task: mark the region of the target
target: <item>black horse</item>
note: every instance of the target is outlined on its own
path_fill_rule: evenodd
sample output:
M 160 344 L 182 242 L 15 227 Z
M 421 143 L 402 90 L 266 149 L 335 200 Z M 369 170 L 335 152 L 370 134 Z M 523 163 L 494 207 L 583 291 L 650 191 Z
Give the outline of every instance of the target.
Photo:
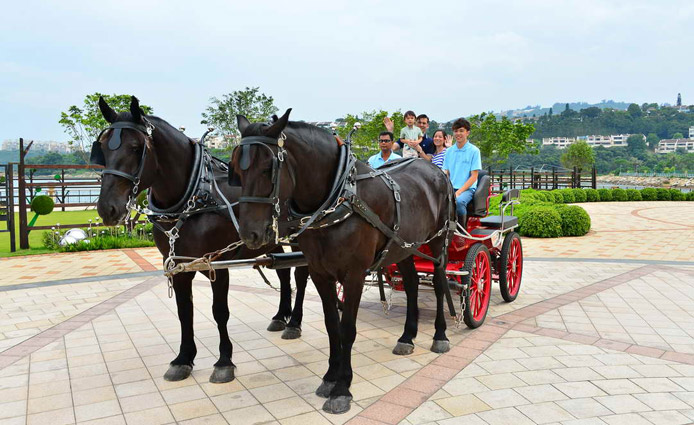
M 100 97 L 99 104 L 102 115 L 111 126 L 102 133 L 92 152 L 105 167 L 98 204 L 98 212 L 106 226 L 122 222 L 130 211 L 126 206 L 129 200 L 145 189 L 149 189 L 150 200 L 160 210 L 167 210 L 185 200 L 192 169 L 195 168 L 196 143 L 162 119 L 144 115 L 136 98 L 132 96 L 130 112 L 117 113 Z M 217 212 L 201 212 L 186 219 L 180 230 L 178 239 L 174 245 L 176 256 L 200 257 L 207 253 L 221 249 L 239 240 L 239 236 L 229 217 Z M 164 377 L 168 381 L 182 380 L 190 376 L 197 350 L 194 342 L 192 284 L 195 272 L 178 273 L 172 278 L 181 328 L 181 342 L 179 354 L 172 362 Z M 215 363 L 210 382 L 228 382 L 234 379 L 234 366 L 231 359 L 233 348 L 227 330 L 229 315 L 228 301 L 229 271 L 225 269 L 216 271 L 216 280 L 212 283 L 213 297 L 213 315 L 220 333 L 219 360 Z M 281 283 L 281 296 L 279 309 L 267 330 L 284 330 L 283 339 L 299 338 L 304 293 L 308 276 L 308 268 L 302 267 L 295 270 L 297 291 L 294 311 L 291 305 L 290 269 L 276 271 Z M 230 202 L 235 202 L 240 194 L 239 189 L 228 186 L 226 164 L 214 160 L 214 177 L 219 189 Z M 263 247 L 258 246 L 251 250 L 244 247 L 226 253 L 220 259 L 252 258 L 267 252 L 281 252 L 281 248 L 273 243 Z M 174 222 L 161 221 L 154 227 L 153 234 L 156 246 L 165 258 L 169 255 L 169 239 L 162 230 L 169 230 L 174 226 Z M 208 278 L 210 273 L 203 272 Z
M 397 262 L 405 281 L 407 300 L 407 316 L 404 331 L 394 351 L 399 354 L 411 352 L 416 334 L 418 317 L 417 298 L 418 277 L 414 267 L 412 246 L 390 243 L 386 228 L 396 230 L 401 241 L 428 242 L 434 257 L 439 258 L 435 272 L 435 291 L 437 300 L 436 329 L 432 351 L 444 352 L 449 350 L 443 306 L 445 278 L 446 246 L 452 235 L 450 224 L 455 222 L 455 213 L 452 207 L 452 189 L 445 175 L 428 161 L 415 160 L 405 166 L 388 168 L 386 176 L 357 161 L 353 173 L 357 196 L 341 201 L 341 205 L 352 203 L 354 214 L 336 219 L 339 223 L 325 227 L 313 226 L 296 237 L 307 260 L 311 277 L 321 297 L 330 345 L 329 367 L 316 394 L 328 398 L 323 407 L 326 412 L 341 413 L 349 410 L 352 396 L 349 390 L 352 380 L 351 349 L 356 336 L 356 319 L 367 269 L 377 269 L 376 263 L 385 265 Z M 258 248 L 270 242 L 275 236 L 273 204 L 290 207 L 294 213 L 311 213 L 322 208 L 331 193 L 344 157 L 342 142 L 320 128 L 299 122 L 289 122 L 289 110 L 272 124 L 251 123 L 243 116 L 238 116 L 238 124 L 243 136 L 240 146 L 233 152 L 230 165 L 233 178 L 238 180 L 242 187 L 240 211 L 240 237 L 251 248 Z M 345 295 L 342 319 L 338 314 L 335 281 L 342 283 Z M 377 218 L 365 219 L 364 205 L 368 206 Z M 397 183 L 398 195 L 388 182 L 388 178 Z M 378 219 L 385 227 L 377 229 Z M 398 214 L 402 219 L 396 227 Z

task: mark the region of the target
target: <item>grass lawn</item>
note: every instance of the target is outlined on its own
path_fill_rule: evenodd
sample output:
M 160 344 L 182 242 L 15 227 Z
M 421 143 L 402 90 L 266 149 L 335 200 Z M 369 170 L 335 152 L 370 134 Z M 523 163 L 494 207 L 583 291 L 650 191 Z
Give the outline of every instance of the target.
M 30 250 L 19 250 L 19 214 L 15 212 L 16 234 L 16 243 L 17 251 L 13 253 L 10 252 L 10 236 L 9 232 L 0 233 L 0 257 L 49 253 L 55 251 L 47 249 L 43 247 L 42 236 L 48 230 L 37 230 L 29 233 L 29 240 Z M 40 226 L 48 225 L 53 226 L 59 222 L 61 229 L 69 228 L 71 224 L 78 224 L 87 223 L 90 219 L 94 221 L 98 216 L 96 210 L 84 210 L 80 211 L 55 211 L 45 216 L 39 216 L 35 225 Z M 27 219 L 30 221 L 35 213 L 29 211 Z

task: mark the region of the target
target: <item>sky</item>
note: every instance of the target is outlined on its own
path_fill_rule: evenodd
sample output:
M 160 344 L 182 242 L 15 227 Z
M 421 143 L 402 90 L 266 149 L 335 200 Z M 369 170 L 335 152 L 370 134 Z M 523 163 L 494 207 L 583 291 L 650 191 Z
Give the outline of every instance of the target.
M 175 127 L 184 126 L 189 137 L 199 137 L 205 129 L 199 120 L 211 97 L 254 86 L 273 98 L 281 111 L 291 107 L 293 120 L 324 121 L 375 109 L 413 110 L 439 122 L 482 112 L 521 108 L 528 105 L 550 106 L 556 102 L 598 102 L 604 99 L 632 102 L 674 103 L 679 92 L 685 104 L 694 103 L 694 0 L 639 1 L 582 0 L 474 1 L 328 1 L 296 0 L 290 1 L 143 1 L 47 1 L 23 0 L 3 3 L 0 31 L 0 139 L 69 140 L 57 120 L 70 105 L 81 105 L 87 93 L 133 94 Z

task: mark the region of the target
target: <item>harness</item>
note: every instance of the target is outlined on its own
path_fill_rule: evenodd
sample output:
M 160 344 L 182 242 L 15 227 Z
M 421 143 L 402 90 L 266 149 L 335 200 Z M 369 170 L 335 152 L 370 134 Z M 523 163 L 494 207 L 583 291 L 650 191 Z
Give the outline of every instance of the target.
M 232 209 L 238 203 L 231 203 L 219 188 L 216 181 L 214 172 L 215 168 L 224 173 L 228 173 L 228 167 L 225 162 L 212 156 L 204 144 L 204 139 L 209 131 L 202 136 L 200 143 L 194 143 L 194 153 L 193 168 L 183 195 L 177 203 L 167 208 L 157 207 L 150 190 L 148 194 L 148 205 L 147 209 L 142 209 L 137 205 L 136 198 L 139 193 L 140 178 L 143 172 L 149 144 L 145 143 L 136 173 L 132 175 L 116 169 L 104 169 L 102 173 L 115 175 L 129 180 L 134 184 L 126 206 L 129 211 L 136 211 L 146 216 L 149 222 L 168 237 L 169 243 L 169 256 L 165 263 L 165 269 L 169 270 L 175 268 L 175 260 L 184 258 L 175 255 L 175 243 L 186 220 L 192 216 L 204 213 L 217 212 L 230 219 L 238 230 L 238 221 Z M 102 131 L 92 146 L 90 162 L 105 166 L 105 159 L 99 139 L 104 132 L 110 129 L 114 130 L 107 144 L 108 148 L 113 151 L 119 149 L 122 144 L 121 129 L 126 128 L 138 131 L 151 141 L 153 131 L 157 128 L 144 117 L 145 125 L 128 122 L 117 122 Z M 169 295 L 171 298 L 173 286 L 172 276 L 169 276 Z M 161 223 L 173 223 L 170 229 L 166 229 Z M 237 248 L 240 244 L 230 249 Z
M 279 189 L 281 169 L 286 160 L 286 151 L 283 147 L 286 137 L 283 133 L 278 139 L 262 136 L 250 136 L 242 138 L 240 145 L 235 149 L 242 148 L 238 166 L 243 170 L 250 168 L 250 145 L 262 145 L 272 154 L 272 191 L 269 197 L 241 197 L 238 202 L 254 202 L 274 205 L 273 214 L 273 229 L 276 241 L 289 242 L 307 230 L 329 227 L 345 220 L 355 212 L 362 217 L 365 221 L 389 238 L 384 247 L 376 256 L 371 266 L 366 270 L 365 274 L 380 272 L 381 265 L 394 243 L 410 254 L 430 260 L 437 266 L 445 260 L 448 238 L 446 238 L 444 250 L 438 259 L 417 251 L 419 247 L 446 233 L 455 229 L 455 221 L 450 222 L 450 201 L 448 217 L 443 227 L 427 240 L 419 242 L 407 242 L 399 234 L 401 218 L 401 205 L 400 185 L 387 173 L 411 164 L 416 158 L 402 159 L 365 174 L 357 174 L 357 160 L 351 151 L 351 143 L 339 144 L 340 153 L 337 171 L 329 194 L 319 208 L 311 214 L 298 214 L 289 200 L 289 214 L 287 222 L 277 225 L 280 214 L 279 201 Z M 395 203 L 395 222 L 392 229 L 386 225 L 374 211 L 357 194 L 357 182 L 379 177 L 392 192 Z M 379 282 L 382 304 L 386 305 L 382 279 Z M 230 180 L 240 184 L 237 176 L 230 170 Z M 287 236 L 280 238 L 280 226 Z M 273 150 L 270 146 L 277 146 L 277 155 Z

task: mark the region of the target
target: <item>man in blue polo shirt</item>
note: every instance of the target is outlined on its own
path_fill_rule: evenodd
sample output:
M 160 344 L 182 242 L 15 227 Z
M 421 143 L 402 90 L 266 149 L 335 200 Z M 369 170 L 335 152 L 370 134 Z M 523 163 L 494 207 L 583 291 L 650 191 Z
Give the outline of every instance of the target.
M 389 161 L 401 158 L 401 156 L 392 152 L 393 142 L 394 137 L 392 132 L 385 131 L 380 133 L 379 138 L 379 147 L 382 151 L 372 156 L 368 159 L 368 163 L 371 167 L 375 169 Z
M 473 198 L 477 186 L 478 172 L 482 168 L 480 150 L 476 147 L 467 141 L 470 131 L 470 122 L 464 118 L 460 118 L 454 122 L 452 127 L 456 143 L 446 151 L 442 168 L 449 176 L 455 192 L 456 202 L 456 209 L 459 219 L 466 216 L 467 206 Z M 467 223 L 460 223 L 465 227 Z

